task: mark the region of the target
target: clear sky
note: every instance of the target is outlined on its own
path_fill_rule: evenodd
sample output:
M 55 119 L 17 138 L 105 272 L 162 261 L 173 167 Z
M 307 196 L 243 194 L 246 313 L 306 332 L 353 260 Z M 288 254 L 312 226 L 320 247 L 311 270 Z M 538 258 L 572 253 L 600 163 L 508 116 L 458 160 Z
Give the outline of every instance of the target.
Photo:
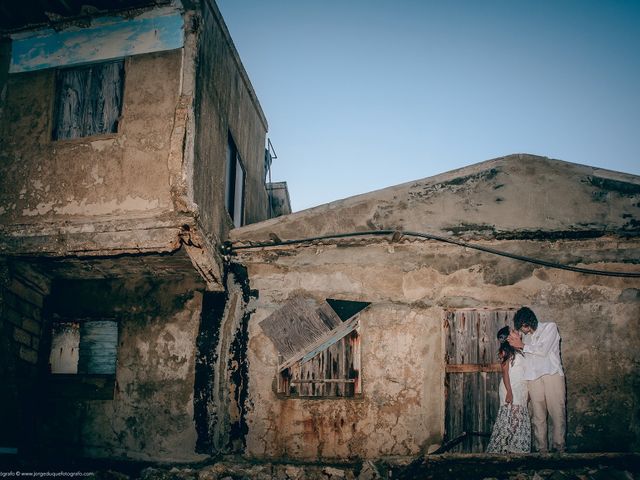
M 394 0 L 218 0 L 219 6 L 269 122 L 269 135 L 278 155 L 272 170 L 272 180 L 288 182 L 294 211 L 424 177 L 512 153 L 530 153 L 640 175 L 640 0 Z

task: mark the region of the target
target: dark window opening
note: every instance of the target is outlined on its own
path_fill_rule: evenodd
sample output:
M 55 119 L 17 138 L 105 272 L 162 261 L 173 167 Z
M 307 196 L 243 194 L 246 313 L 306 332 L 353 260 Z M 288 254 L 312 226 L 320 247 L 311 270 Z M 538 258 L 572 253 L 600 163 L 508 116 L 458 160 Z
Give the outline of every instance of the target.
M 228 135 L 228 143 L 226 165 L 225 200 L 225 205 L 226 209 L 233 221 L 234 227 L 241 227 L 244 223 L 244 198 L 245 172 L 235 143 L 232 137 Z
M 122 106 L 124 78 L 124 60 L 115 62 L 101 63 L 84 66 L 58 70 L 56 82 L 56 89 L 53 136 L 54 140 L 72 139 L 102 134 L 116 133 L 121 112 Z
M 327 302 L 332 308 L 343 322 L 359 312 L 365 308 L 370 305 L 370 302 L 352 301 L 348 300 L 326 299 Z

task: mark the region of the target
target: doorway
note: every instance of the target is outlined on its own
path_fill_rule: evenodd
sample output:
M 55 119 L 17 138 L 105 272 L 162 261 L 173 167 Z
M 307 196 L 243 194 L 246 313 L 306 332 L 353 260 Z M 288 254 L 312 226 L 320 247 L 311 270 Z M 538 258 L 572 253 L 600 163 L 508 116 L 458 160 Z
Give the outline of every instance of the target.
M 452 309 L 445 312 L 444 326 L 445 344 L 445 428 L 444 445 L 452 445 L 448 451 L 463 453 L 480 453 L 485 451 L 499 407 L 498 383 L 502 380 L 500 365 L 497 358 L 499 343 L 496 337 L 498 330 L 506 325 L 513 327 L 513 319 L 516 309 L 482 309 Z

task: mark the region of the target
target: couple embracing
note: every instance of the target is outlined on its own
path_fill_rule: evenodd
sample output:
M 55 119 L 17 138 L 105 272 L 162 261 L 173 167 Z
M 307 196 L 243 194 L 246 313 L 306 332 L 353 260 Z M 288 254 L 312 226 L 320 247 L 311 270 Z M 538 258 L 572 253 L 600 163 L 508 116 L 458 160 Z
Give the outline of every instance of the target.
M 565 380 L 560 355 L 560 338 L 557 326 L 554 322 L 539 322 L 533 311 L 525 306 L 516 312 L 514 319 L 514 331 L 505 326 L 497 333 L 500 344 L 498 355 L 501 363 L 502 377 L 499 388 L 500 408 L 487 449 L 487 453 L 527 453 L 531 451 L 531 427 L 533 427 L 535 449 L 542 453 L 548 452 L 547 427 L 547 415 L 551 418 L 553 426 L 552 439 L 552 447 L 555 451 L 563 452 L 565 447 Z M 527 406 L 529 400 L 531 408 L 531 420 Z

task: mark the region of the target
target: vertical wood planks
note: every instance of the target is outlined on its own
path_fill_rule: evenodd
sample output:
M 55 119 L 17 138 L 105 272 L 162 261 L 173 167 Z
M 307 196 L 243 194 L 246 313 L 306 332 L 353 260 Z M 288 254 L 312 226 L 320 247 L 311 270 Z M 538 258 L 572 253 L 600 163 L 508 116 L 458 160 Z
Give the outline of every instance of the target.
M 80 341 L 79 350 L 78 373 L 97 374 L 115 374 L 116 370 L 117 349 L 118 339 L 118 324 L 114 321 L 86 321 L 81 323 L 80 328 Z
M 445 381 L 446 400 L 445 423 L 445 440 L 450 441 L 462 434 L 474 432 L 490 433 L 499 408 L 498 389 L 502 373 L 489 371 L 478 368 L 477 371 L 447 371 Z M 488 365 L 497 362 L 496 353 L 499 345 L 496 337 L 497 331 L 505 325 L 513 325 L 514 310 L 467 309 L 445 311 L 444 331 L 445 337 L 446 359 L 447 365 Z M 469 436 L 460 444 L 451 450 L 459 452 L 484 452 L 489 438 L 478 436 Z
M 288 395 L 296 395 L 302 397 L 350 397 L 360 392 L 360 366 L 359 333 L 354 330 L 334 344 L 317 354 L 305 363 L 297 362 L 289 368 L 280 372 L 278 383 L 279 392 Z
M 119 118 L 121 113 L 124 78 L 124 61 L 117 61 L 58 71 L 53 138 L 57 140 L 77 138 L 100 134 L 116 132 Z

